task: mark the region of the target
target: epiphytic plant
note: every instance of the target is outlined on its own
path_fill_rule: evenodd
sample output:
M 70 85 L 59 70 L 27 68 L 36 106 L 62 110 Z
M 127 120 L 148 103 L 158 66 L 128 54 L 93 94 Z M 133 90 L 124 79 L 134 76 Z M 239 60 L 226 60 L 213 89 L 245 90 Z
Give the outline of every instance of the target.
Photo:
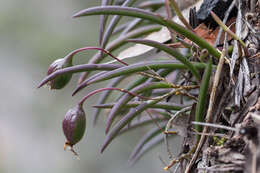
M 74 73 L 82 72 L 77 85 L 73 92 L 74 95 L 92 84 L 110 80 L 106 87 L 95 90 L 86 95 L 74 108 L 69 110 L 63 122 L 63 130 L 67 140 L 65 145 L 70 146 L 72 151 L 76 154 L 72 146 L 80 141 L 85 131 L 85 115 L 82 104 L 91 96 L 97 93 L 102 92 L 97 104 L 92 107 L 96 109 L 93 116 L 95 125 L 103 109 L 110 109 L 107 118 L 105 131 L 107 135 L 101 149 L 102 153 L 116 137 L 134 128 L 144 127 L 148 124 L 155 124 L 153 128 L 142 137 L 130 157 L 130 161 L 134 162 L 155 145 L 165 140 L 168 152 L 171 159 L 170 164 L 163 169 L 167 170 L 177 164 L 183 164 L 182 171 L 189 172 L 198 157 L 207 135 L 211 136 L 208 141 L 208 145 L 216 146 L 221 139 L 218 137 L 231 138 L 232 136 L 226 137 L 229 133 L 224 130 L 209 130 L 209 126 L 217 127 L 213 123 L 224 123 L 233 127 L 238 121 L 231 120 L 235 110 L 245 104 L 244 100 L 251 87 L 250 82 L 250 69 L 244 56 L 251 56 L 246 44 L 241 37 L 241 27 L 237 22 L 235 34 L 232 28 L 233 16 L 239 16 L 241 12 L 241 6 L 234 7 L 234 2 L 230 0 L 224 3 L 220 0 L 199 2 L 183 11 L 179 9 L 178 4 L 173 0 L 146 1 L 138 4 L 136 0 L 115 1 L 109 0 L 101 0 L 103 5 L 82 10 L 72 16 L 75 18 L 94 15 L 100 15 L 99 43 L 101 47 L 84 47 L 71 52 L 65 58 L 57 60 L 50 66 L 47 77 L 42 80 L 39 87 L 49 83 L 52 89 L 62 89 L 70 80 Z M 183 150 L 178 157 L 173 157 L 167 139 L 171 135 L 181 135 L 184 139 Z M 86 64 L 72 65 L 72 59 L 77 53 L 88 50 L 99 50 Z M 114 52 L 129 42 L 137 44 L 114 56 Z M 114 101 L 106 102 L 113 91 L 118 91 L 122 93 Z M 121 82 L 131 77 L 131 81 L 123 88 L 116 88 Z M 133 19 L 118 26 L 119 21 L 125 16 L 133 17 Z M 153 51 L 152 56 L 144 57 L 151 48 L 158 51 Z M 108 55 L 114 60 L 104 63 L 102 62 Z M 159 13 L 157 9 L 165 9 L 166 17 Z M 132 63 L 127 62 L 137 56 L 143 56 Z M 224 129 L 235 130 L 227 127 L 217 126 Z M 92 70 L 101 72 L 91 75 Z M 109 15 L 115 15 L 111 19 L 108 24 Z M 200 7 L 197 13 L 193 6 Z M 189 14 L 189 23 L 187 19 L 187 10 Z M 234 63 L 241 57 L 240 63 Z M 224 100 L 230 99 L 229 104 Z M 222 86 L 223 91 L 219 91 Z M 223 35 L 222 30 L 226 31 Z

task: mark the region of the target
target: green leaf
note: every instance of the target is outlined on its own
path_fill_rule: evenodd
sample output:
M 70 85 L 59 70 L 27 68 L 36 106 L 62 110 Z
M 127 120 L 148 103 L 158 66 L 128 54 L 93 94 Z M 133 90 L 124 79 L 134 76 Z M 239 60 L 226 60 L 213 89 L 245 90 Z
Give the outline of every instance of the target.
M 100 96 L 98 101 L 97 104 L 99 105 L 105 103 L 109 96 L 112 92 L 112 90 L 106 90 L 108 91 L 104 91 L 101 96 Z M 123 76 L 116 78 L 109 83 L 106 87 L 107 88 L 116 87 L 124 78 L 124 76 Z M 95 125 L 97 121 L 99 115 L 101 111 L 101 109 L 96 109 L 94 112 L 93 124 Z
M 200 76 L 197 70 L 193 65 L 187 58 L 183 56 L 178 52 L 174 50 L 174 49 L 163 44 L 155 41 L 140 39 L 131 39 L 127 41 L 138 43 L 141 44 L 143 44 L 154 47 L 160 50 L 164 51 L 169 54 L 171 55 L 181 62 L 185 65 L 187 66 L 187 67 L 192 73 L 198 81 L 200 80 Z
M 134 96 L 127 94 L 125 95 L 123 95 L 117 102 L 110 111 L 108 117 L 107 115 L 106 128 L 106 133 L 108 132 L 112 124 L 115 117 L 122 108 L 133 98 L 134 98 Z M 171 85 L 163 82 L 154 82 L 150 83 L 145 83 L 138 86 L 132 90 L 130 92 L 134 93 L 139 94 L 145 91 L 149 91 L 153 89 L 160 88 L 171 88 Z M 152 105 L 154 105 L 152 104 L 150 105 L 148 105 L 148 107 Z
M 204 114 L 207 103 L 207 95 L 209 87 L 209 83 L 212 69 L 212 60 L 211 57 L 208 63 L 207 67 L 204 72 L 200 89 L 199 95 L 198 102 L 196 107 L 195 120 L 199 122 L 203 122 L 204 118 Z M 198 125 L 196 125 L 195 128 L 198 132 L 201 132 L 202 130 L 202 126 Z M 197 135 L 197 139 L 201 138 L 200 137 L 200 135 Z
M 159 24 L 163 25 L 172 29 L 195 43 L 200 47 L 208 50 L 209 53 L 215 57 L 220 58 L 221 53 L 215 48 L 202 38 L 196 35 L 196 34 L 173 21 L 169 20 L 166 19 L 159 15 L 155 13 L 149 12 L 141 9 L 128 7 L 108 6 L 104 7 L 94 7 L 82 10 L 72 16 L 74 17 L 78 17 L 94 15 L 100 15 L 104 14 L 128 16 L 146 19 L 156 23 Z
M 52 80 L 59 76 L 67 74 L 71 74 L 80 72 L 89 71 L 106 70 L 111 70 L 122 67 L 122 65 L 116 64 L 85 64 L 81 65 L 78 65 L 66 68 L 61 69 L 54 72 L 47 76 L 42 80 L 38 86 L 38 88 L 39 88 L 51 80 Z
M 105 47 L 107 44 L 116 26 L 119 22 L 122 16 L 118 15 L 120 16 L 114 16 L 111 20 L 111 21 L 104 34 L 104 37 L 102 41 L 101 47 L 104 48 L 105 48 Z M 137 1 L 135 0 L 127 0 L 121 5 L 122 7 L 127 6 L 131 6 Z
M 120 130 L 133 120 L 134 118 L 148 108 L 150 105 L 158 103 L 160 100 L 159 98 L 158 100 L 154 100 L 145 102 L 138 106 L 137 106 L 135 110 L 131 111 L 120 120 L 109 133 L 109 134 L 106 136 L 105 141 L 101 149 L 101 153 L 102 153 L 115 137 L 119 134 Z
M 141 138 L 138 143 L 135 147 L 133 151 L 131 153 L 129 159 L 130 161 L 134 159 L 139 152 L 141 151 L 145 144 L 149 142 L 152 139 L 160 134 L 162 134 L 162 130 L 163 129 L 165 128 L 166 124 L 163 125 L 159 127 L 163 128 L 161 129 L 158 129 L 158 127 L 153 128 L 150 130 L 142 137 Z
M 161 109 L 170 110 L 179 110 L 185 107 L 187 107 L 187 105 L 183 105 L 166 102 L 160 102 L 160 103 L 152 105 L 149 106 L 152 106 L 148 108 L 152 108 Z M 110 109 L 115 105 L 118 103 L 116 102 L 114 103 L 110 103 L 94 105 L 93 107 L 97 108 Z M 124 108 L 132 108 L 136 107 L 142 103 L 141 101 L 130 101 L 132 102 L 128 102 L 125 106 L 124 104 Z
M 138 161 L 142 156 L 150 150 L 152 149 L 162 142 L 163 142 L 164 138 L 163 134 L 162 134 L 155 136 L 155 137 L 145 144 L 135 157 L 131 159 L 133 160 L 130 161 L 131 166 L 132 165 Z
M 169 60 L 167 61 L 158 61 L 142 62 L 135 64 L 127 66 L 122 67 L 119 69 L 114 70 L 106 73 L 106 74 L 101 75 L 94 79 L 90 81 L 81 83 L 77 88 L 80 88 L 85 87 L 88 85 L 106 80 L 123 75 L 129 75 L 134 73 L 139 72 L 147 71 L 151 69 L 153 70 L 166 69 L 173 69 L 171 70 L 178 69 L 188 69 L 186 68 L 188 67 L 183 64 L 177 63 L 177 62 L 173 60 Z M 206 64 L 202 63 L 192 63 L 195 68 L 200 69 L 202 69 L 206 67 Z
M 158 31 L 161 29 L 161 26 L 155 25 L 151 25 L 149 26 L 141 27 L 130 32 L 123 36 L 119 37 L 108 44 L 105 49 L 111 52 L 123 46 L 127 43 L 126 40 L 130 38 L 134 38 L 142 36 L 153 32 Z M 96 64 L 103 60 L 107 55 L 108 54 L 102 54 L 98 52 L 89 60 L 89 64 Z M 82 83 L 86 78 L 89 73 L 87 72 L 85 72 L 80 75 L 79 82 L 77 83 Z M 115 62 L 114 60 L 111 62 Z

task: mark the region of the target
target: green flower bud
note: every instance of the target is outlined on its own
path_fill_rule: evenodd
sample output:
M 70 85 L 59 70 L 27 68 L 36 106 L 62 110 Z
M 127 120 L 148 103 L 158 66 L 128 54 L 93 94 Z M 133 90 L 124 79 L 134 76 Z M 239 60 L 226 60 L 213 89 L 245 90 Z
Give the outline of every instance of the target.
M 78 154 L 73 150 L 73 146 L 81 140 L 84 134 L 86 126 L 86 118 L 85 113 L 82 107 L 82 105 L 78 104 L 67 112 L 63 121 L 63 131 L 67 140 L 65 143 L 64 148 L 65 150 L 67 146 L 69 146 L 71 151 L 76 155 Z
M 57 77 L 49 82 L 48 83 L 51 89 L 61 89 L 67 85 L 67 84 L 70 80 L 72 76 L 72 74 L 64 74 Z M 63 59 L 58 59 L 53 62 L 49 67 L 47 74 L 48 75 L 49 75 L 54 72 L 60 69 L 67 68 L 65 67 L 70 67 L 72 66 L 72 62 L 71 59 L 61 58 Z

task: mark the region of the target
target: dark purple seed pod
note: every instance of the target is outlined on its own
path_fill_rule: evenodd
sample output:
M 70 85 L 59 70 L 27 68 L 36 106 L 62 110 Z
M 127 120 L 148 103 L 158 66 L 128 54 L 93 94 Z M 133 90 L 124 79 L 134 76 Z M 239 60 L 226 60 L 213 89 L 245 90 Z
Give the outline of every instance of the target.
M 69 146 L 71 151 L 76 155 L 78 154 L 73 150 L 73 146 L 81 140 L 84 134 L 86 126 L 86 118 L 85 113 L 83 109 L 81 104 L 79 104 L 74 107 L 75 108 L 69 109 L 69 110 L 66 114 L 62 125 L 64 134 L 67 140 L 65 143 L 64 148 L 65 150 L 67 146 Z
M 47 73 L 47 75 L 49 75 L 58 70 L 61 69 L 72 66 L 72 61 L 71 59 L 63 58 L 62 59 L 58 59 L 53 62 L 49 67 Z M 67 85 L 67 84 L 70 80 L 72 76 L 72 74 L 65 74 L 60 76 L 59 76 L 49 82 L 48 83 L 51 89 L 61 89 Z

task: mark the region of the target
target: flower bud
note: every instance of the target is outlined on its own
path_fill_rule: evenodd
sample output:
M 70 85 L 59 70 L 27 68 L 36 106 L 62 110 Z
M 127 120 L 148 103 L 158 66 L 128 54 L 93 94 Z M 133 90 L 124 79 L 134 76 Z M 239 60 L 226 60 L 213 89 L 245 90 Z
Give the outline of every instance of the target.
M 85 113 L 81 105 L 78 104 L 67 112 L 63 121 L 63 131 L 67 140 L 65 143 L 64 148 L 65 150 L 67 146 L 69 146 L 71 151 L 76 155 L 78 154 L 73 150 L 73 146 L 81 140 L 84 134 L 86 126 L 86 120 Z
M 49 85 L 51 89 L 61 89 L 66 86 L 66 85 L 70 80 L 72 76 L 72 74 L 64 74 L 59 76 L 58 76 L 54 79 L 48 82 L 48 86 Z M 72 66 L 72 62 L 71 59 L 61 58 L 63 59 L 58 59 L 53 62 L 49 67 L 47 74 L 48 75 L 49 75 L 58 70 L 61 69 Z

